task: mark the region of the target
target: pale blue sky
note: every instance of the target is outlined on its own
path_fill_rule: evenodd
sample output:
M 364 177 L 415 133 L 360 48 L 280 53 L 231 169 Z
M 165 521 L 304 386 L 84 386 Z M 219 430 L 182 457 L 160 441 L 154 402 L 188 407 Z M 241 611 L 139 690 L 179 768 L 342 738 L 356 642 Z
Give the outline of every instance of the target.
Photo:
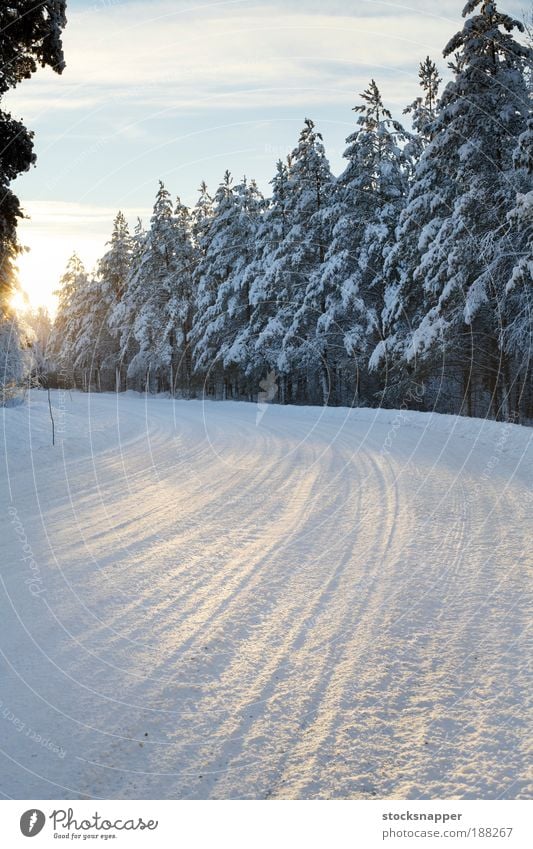
M 334 172 L 341 171 L 345 137 L 354 127 L 352 108 L 371 77 L 376 79 L 386 102 L 397 117 L 418 92 L 418 62 L 429 53 L 445 76 L 442 47 L 461 25 L 462 0 L 413 0 L 409 2 L 366 0 L 319 2 L 315 0 L 224 0 L 210 3 L 179 0 L 70 0 L 64 40 L 67 68 L 61 78 L 44 69 L 9 97 L 9 108 L 36 132 L 37 168 L 19 178 L 15 187 L 32 219 L 22 225 L 22 238 L 33 250 L 21 263 L 21 278 L 33 301 L 48 303 L 68 256 L 76 249 L 90 268 L 104 249 L 115 212 L 121 207 L 133 224 L 137 215 L 148 218 L 159 178 L 188 204 L 194 204 L 199 183 L 205 178 L 213 192 L 227 167 L 239 178 L 245 173 L 267 190 L 277 158 L 285 156 L 296 143 L 304 117 L 312 117 L 322 132 Z M 502 8 L 522 19 L 524 5 L 518 0 L 499 3 Z

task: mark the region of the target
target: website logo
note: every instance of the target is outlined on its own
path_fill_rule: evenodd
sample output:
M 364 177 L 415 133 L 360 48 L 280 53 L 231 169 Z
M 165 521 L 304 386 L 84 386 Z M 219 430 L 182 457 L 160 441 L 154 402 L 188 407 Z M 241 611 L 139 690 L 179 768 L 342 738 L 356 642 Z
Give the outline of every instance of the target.
M 33 837 L 39 834 L 42 830 L 45 824 L 46 818 L 44 813 L 37 809 L 30 809 L 23 814 L 20 819 L 20 828 L 23 835 L 27 837 Z

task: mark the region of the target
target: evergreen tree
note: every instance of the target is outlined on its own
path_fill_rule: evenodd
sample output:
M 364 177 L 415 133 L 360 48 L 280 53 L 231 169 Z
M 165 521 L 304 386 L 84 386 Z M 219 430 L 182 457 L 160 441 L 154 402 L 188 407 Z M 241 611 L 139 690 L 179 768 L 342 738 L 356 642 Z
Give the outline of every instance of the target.
M 412 115 L 412 124 L 415 135 L 411 136 L 406 152 L 417 162 L 424 148 L 433 136 L 433 127 L 437 114 L 439 85 L 442 81 L 439 75 L 437 67 L 429 56 L 419 65 L 419 82 L 423 92 L 411 104 L 404 109 L 404 114 Z
M 194 297 L 194 276 L 197 259 L 197 252 L 193 243 L 191 215 L 188 208 L 178 198 L 174 212 L 174 260 L 175 276 L 171 297 L 167 306 L 167 313 L 171 329 L 171 342 L 173 350 L 172 370 L 173 370 L 172 389 L 174 393 L 177 384 L 189 392 L 192 373 L 192 361 L 190 339 L 192 324 Z
M 265 343 L 264 330 L 274 322 L 277 314 L 278 304 L 275 282 L 276 273 L 272 266 L 272 258 L 288 234 L 292 217 L 292 186 L 289 182 L 289 169 L 287 164 L 279 160 L 276 167 L 276 174 L 270 182 L 272 189 L 272 197 L 264 206 L 264 211 L 258 222 L 253 257 L 244 272 L 244 285 L 248 288 L 250 315 L 249 321 L 240 329 L 238 341 L 241 350 L 244 373 L 248 376 L 253 376 L 257 384 L 266 371 L 277 366 L 278 351 L 271 348 Z
M 73 254 L 60 281 L 60 286 L 56 294 L 58 298 L 58 306 L 53 326 L 50 343 L 51 352 L 57 365 L 67 370 L 74 376 L 75 370 L 78 365 L 79 350 L 78 345 L 87 309 L 90 281 L 84 266 L 77 254 Z M 90 366 L 90 356 L 82 363 L 82 386 L 85 390 L 89 388 L 90 380 L 90 375 L 87 370 Z
M 505 352 L 512 358 L 513 391 L 507 411 L 520 414 L 529 419 L 533 417 L 533 389 L 532 385 L 533 369 L 532 357 L 533 343 L 533 118 L 529 117 L 526 129 L 519 138 L 514 158 L 515 167 L 528 175 L 523 184 L 524 191 L 517 193 L 515 205 L 508 216 L 509 231 L 504 234 L 504 243 L 499 252 L 502 257 L 511 259 L 507 269 L 505 296 L 502 320 L 503 327 L 502 340 Z M 512 383 L 508 374 L 508 385 Z
M 109 249 L 98 264 L 98 274 L 101 280 L 103 290 L 106 294 L 106 298 L 111 305 L 120 301 L 124 294 L 131 263 L 132 242 L 128 225 L 123 213 L 119 211 L 114 221 L 111 239 L 108 243 Z
M 50 367 L 51 349 L 51 342 L 53 323 L 47 308 L 42 306 L 35 309 L 28 309 L 22 317 L 31 355 L 31 375 L 39 381 L 44 379 Z
M 101 369 L 104 368 L 113 379 L 117 392 L 122 385 L 120 363 L 120 334 L 114 323 L 115 312 L 125 293 L 131 263 L 132 249 L 132 241 L 127 222 L 123 214 L 119 212 L 114 220 L 111 238 L 108 244 L 109 249 L 98 264 L 97 274 L 92 284 L 83 332 L 84 338 L 83 349 L 92 345 L 93 353 L 98 373 L 98 383 L 101 384 Z M 110 387 L 112 381 L 108 378 L 106 388 Z
M 287 377 L 298 359 L 303 364 L 306 355 L 299 353 L 305 338 L 293 324 L 295 315 L 303 303 L 307 287 L 313 273 L 323 262 L 328 246 L 329 235 L 325 223 L 324 215 L 328 206 L 333 185 L 333 179 L 325 153 L 322 136 L 316 131 L 313 121 L 306 119 L 297 146 L 289 157 L 288 178 L 278 165 L 276 197 L 267 220 L 267 225 L 282 236 L 269 255 L 263 250 L 260 283 L 252 288 L 251 299 L 254 306 L 260 303 L 271 305 L 267 310 L 255 311 L 254 322 L 260 317 L 264 323 L 254 327 L 257 337 L 256 347 L 265 363 L 271 368 L 277 368 Z M 292 387 L 293 392 L 304 393 L 305 375 L 300 375 L 300 387 Z M 262 235 L 268 245 L 269 237 L 267 231 Z M 283 387 L 282 396 L 287 394 Z
M 202 181 L 199 190 L 199 197 L 197 202 L 191 212 L 191 231 L 194 245 L 198 250 L 201 244 L 205 232 L 213 213 L 213 200 L 209 194 L 205 181 Z
M 317 284 L 317 293 L 323 301 L 322 313 L 317 324 L 317 336 L 324 348 L 329 350 L 332 363 L 331 374 L 346 375 L 350 387 L 358 396 L 361 371 L 365 371 L 367 354 L 377 331 L 378 312 L 381 308 L 385 283 L 383 269 L 387 254 L 394 242 L 394 229 L 407 192 L 408 162 L 401 146 L 406 137 L 403 128 L 393 120 L 390 112 L 384 105 L 377 84 L 373 80 L 361 96 L 363 103 L 353 108 L 358 115 L 356 131 L 347 138 L 344 156 L 349 162 L 339 180 L 332 217 L 335 221 L 331 246 L 327 254 L 323 272 Z
M 198 263 L 194 272 L 195 311 L 191 333 L 191 340 L 193 348 L 193 366 L 199 374 L 210 375 L 210 383 L 213 389 L 222 374 L 222 363 L 220 357 L 220 348 L 221 338 L 217 331 L 217 302 L 220 287 L 228 282 L 234 266 L 238 261 L 241 248 L 239 239 L 240 201 L 230 172 L 226 171 L 214 197 L 212 213 L 204 218 L 199 237 L 198 247 L 199 253 Z
M 25 373 L 25 365 L 21 342 L 21 332 L 18 321 L 13 315 L 10 320 L 7 316 L 0 321 L 0 407 L 8 403 Z
M 414 168 L 405 205 L 398 213 L 393 241 L 384 260 L 385 287 L 382 310 L 378 320 L 381 338 L 373 349 L 369 361 L 370 371 L 383 370 L 387 381 L 386 392 L 388 398 L 394 401 L 405 394 L 404 383 L 410 379 L 412 369 L 406 359 L 406 350 L 412 325 L 421 320 L 423 315 L 423 291 L 415 271 L 420 258 L 420 251 L 431 242 L 434 230 L 439 227 L 440 217 L 446 215 L 453 197 L 453 181 L 436 169 L 430 156 L 423 156 L 425 149 L 435 134 L 435 123 L 438 113 L 438 89 L 441 81 L 435 64 L 427 57 L 419 68 L 419 81 L 423 92 L 403 113 L 412 115 L 413 130 L 404 149 L 405 164 Z
M 518 134 L 523 131 L 528 109 L 524 65 L 531 52 L 513 38 L 512 30 L 522 24 L 498 12 L 494 2 L 471 0 L 462 13 L 467 17 L 480 5 L 480 13 L 469 18 L 462 30 L 445 47 L 444 56 L 453 55 L 454 80 L 444 89 L 432 137 L 420 161 L 406 211 L 399 224 L 399 246 L 394 253 L 398 277 L 389 291 L 385 316 L 386 338 L 374 361 L 385 352 L 402 350 L 408 365 L 420 359 L 415 370 L 435 372 L 439 354 L 446 356 L 447 372 L 461 378 L 469 412 L 473 410 L 472 382 L 489 389 L 493 411 L 499 409 L 499 379 L 504 379 L 499 341 L 503 281 L 494 276 L 495 265 L 491 260 L 493 234 L 500 230 L 513 203 L 518 178 L 512 168 L 512 153 Z M 422 298 L 409 298 L 411 286 L 422 290 Z M 405 331 L 410 321 L 414 329 Z
M 122 306 L 114 313 L 113 323 L 122 325 L 121 354 L 125 354 L 129 348 L 131 331 L 136 350 L 128 365 L 128 377 L 138 384 L 151 388 L 169 388 L 174 391 L 177 366 L 182 362 L 186 340 L 186 326 L 189 319 L 191 293 L 190 278 L 192 259 L 192 248 L 187 209 L 178 201 L 175 215 L 170 194 L 160 182 L 149 230 L 145 235 L 138 231 L 128 280 Z
M 106 367 L 113 368 L 115 358 L 114 341 L 108 330 L 109 308 L 103 283 L 98 274 L 89 275 L 82 294 L 81 313 L 77 322 L 77 331 L 72 344 L 72 354 L 74 369 L 84 375 L 84 385 L 93 385 L 99 392 L 103 389 L 102 378 L 102 372 Z
M 286 375 L 293 371 L 300 373 L 300 381 L 315 383 L 317 378 L 322 377 L 322 394 L 325 395 L 324 376 L 328 369 L 327 354 L 316 346 L 315 331 L 318 316 L 323 306 L 320 295 L 317 302 L 315 281 L 320 279 L 325 259 L 331 240 L 331 213 L 335 184 L 325 152 L 322 135 L 315 131 L 313 122 L 307 119 L 297 147 L 290 156 L 289 178 L 293 188 L 296 202 L 292 211 L 293 221 L 282 246 L 285 251 L 285 257 L 292 253 L 297 261 L 288 278 L 290 285 L 290 299 L 283 306 L 277 318 L 282 328 L 286 328 L 277 367 Z M 305 391 L 313 390 L 309 385 Z
M 209 322 L 206 327 L 204 343 L 213 348 L 218 347 L 220 360 L 226 370 L 230 369 L 232 379 L 232 394 L 239 395 L 238 375 L 245 372 L 248 353 L 247 346 L 243 344 L 242 331 L 249 326 L 251 320 L 250 287 L 250 278 L 249 271 L 257 251 L 256 239 L 264 206 L 264 200 L 254 180 L 248 182 L 245 177 L 234 189 L 235 203 L 232 208 L 232 215 L 227 218 L 224 234 L 224 245 L 222 249 L 231 266 L 228 277 L 219 284 L 215 303 L 207 312 L 206 318 Z
M 109 324 L 111 331 L 116 337 L 118 341 L 118 366 L 120 379 L 125 366 L 127 372 L 129 364 L 139 349 L 133 334 L 133 326 L 135 318 L 135 311 L 138 300 L 135 291 L 135 285 L 139 278 L 139 270 L 142 260 L 147 236 L 142 220 L 138 218 L 131 241 L 129 266 L 122 295 L 117 301 L 109 317 Z
M 435 155 L 440 163 L 447 157 L 447 169 L 454 168 L 456 195 L 450 214 L 445 218 L 421 263 L 427 299 L 425 317 L 413 333 L 412 350 L 426 353 L 428 340 L 439 336 L 462 368 L 469 412 L 473 412 L 472 390 L 477 382 L 490 391 L 491 410 L 497 415 L 500 407 L 500 383 L 505 383 L 507 370 L 499 343 L 503 294 L 501 280 L 494 276 L 494 262 L 491 257 L 493 234 L 501 229 L 517 195 L 517 172 L 513 170 L 512 155 L 518 135 L 523 131 L 529 108 L 524 72 L 525 62 L 533 56 L 529 49 L 515 40 L 511 31 L 523 25 L 498 11 L 494 2 L 470 0 L 462 13 L 466 18 L 480 6 L 479 14 L 469 17 L 462 31 L 452 38 L 444 51 L 445 57 L 454 54 L 455 79 L 444 90 L 436 128 Z

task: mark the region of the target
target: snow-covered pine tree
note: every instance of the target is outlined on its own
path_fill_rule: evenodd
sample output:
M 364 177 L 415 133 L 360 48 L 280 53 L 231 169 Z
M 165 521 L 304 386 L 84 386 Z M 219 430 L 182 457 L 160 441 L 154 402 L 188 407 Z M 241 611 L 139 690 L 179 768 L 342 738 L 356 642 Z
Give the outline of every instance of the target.
M 234 189 L 235 202 L 231 208 L 231 214 L 226 218 L 224 231 L 218 244 L 228 263 L 229 276 L 218 284 L 215 304 L 207 310 L 205 317 L 206 323 L 203 343 L 212 349 L 218 348 L 220 361 L 223 367 L 227 395 L 238 397 L 243 394 L 250 395 L 240 376 L 245 376 L 249 351 L 243 340 L 243 330 L 249 327 L 251 319 L 250 288 L 249 270 L 257 253 L 256 239 L 264 206 L 264 199 L 254 180 L 248 181 L 245 177 Z
M 423 290 L 414 272 L 419 260 L 421 247 L 431 239 L 432 229 L 439 225 L 439 216 L 446 214 L 453 197 L 453 181 L 436 171 L 430 158 L 423 158 L 424 150 L 433 138 L 438 109 L 438 91 L 441 80 L 436 66 L 428 56 L 419 66 L 419 78 L 422 94 L 404 110 L 404 114 L 411 114 L 413 129 L 404 148 L 405 164 L 412 169 L 408 194 L 404 208 L 399 211 L 393 241 L 384 262 L 385 286 L 382 311 L 379 320 L 381 338 L 370 355 L 369 366 L 371 371 L 381 370 L 386 376 L 385 396 L 390 403 L 397 403 L 407 395 L 413 369 L 404 356 L 412 324 L 423 317 Z
M 316 326 L 324 307 L 322 295 L 317 289 L 317 281 L 321 280 L 325 259 L 331 243 L 335 187 L 335 183 L 325 151 L 322 135 L 316 131 L 313 122 L 307 118 L 297 147 L 290 156 L 289 180 L 295 199 L 292 215 L 293 221 L 281 246 L 286 258 L 292 253 L 296 261 L 292 268 L 287 267 L 289 287 L 286 300 L 276 318 L 281 328 L 285 330 L 277 366 L 284 376 L 298 377 L 298 384 L 292 379 L 292 387 L 302 399 L 321 399 L 326 403 L 329 396 L 329 362 L 327 349 L 316 342 Z
M 203 390 L 209 394 L 224 394 L 223 365 L 220 354 L 221 337 L 217 329 L 217 300 L 220 287 L 228 281 L 235 264 L 238 260 L 240 248 L 239 238 L 240 204 L 230 171 L 226 171 L 213 199 L 213 207 L 202 219 L 197 245 L 199 254 L 194 276 L 195 305 L 191 333 L 193 360 L 193 366 L 197 374 L 202 375 L 207 381 Z M 202 194 L 201 199 L 206 197 Z
M 171 196 L 161 182 L 154 206 L 150 229 L 146 234 L 138 233 L 133 251 L 131 269 L 121 307 L 115 311 L 113 322 L 122 326 L 121 353 L 125 355 L 131 342 L 128 330 L 130 327 L 136 350 L 128 365 L 128 378 L 137 386 L 151 389 L 175 389 L 177 371 L 183 363 L 186 344 L 185 339 L 190 312 L 191 287 L 190 278 L 193 253 L 187 209 L 178 201 L 175 213 Z
M 125 289 L 130 267 L 132 247 L 132 240 L 127 222 L 122 212 L 119 211 L 114 221 L 111 238 L 108 243 L 109 249 L 98 264 L 98 273 L 102 283 L 102 290 L 107 293 L 106 297 L 110 302 L 118 302 L 123 296 Z
M 501 230 L 516 198 L 518 172 L 513 169 L 512 157 L 517 138 L 524 129 L 530 107 L 524 73 L 526 62 L 533 59 L 533 52 L 513 38 L 512 29 L 523 29 L 521 23 L 498 11 L 495 3 L 487 0 L 469 0 L 463 11 L 463 17 L 473 14 L 444 50 L 444 56 L 454 55 L 455 80 L 445 88 L 436 129 L 440 156 L 453 155 L 448 167 L 455 166 L 457 193 L 452 212 L 443 223 L 432 247 L 422 261 L 429 308 L 419 329 L 414 332 L 413 348 L 425 347 L 426 336 L 436 329 L 453 350 L 458 351 L 457 338 L 462 339 L 459 356 L 465 379 L 469 412 L 474 413 L 472 392 L 479 384 L 490 393 L 490 407 L 494 415 L 499 415 L 503 394 L 507 395 L 508 368 L 500 343 L 505 282 L 498 273 L 499 260 L 492 257 L 495 234 Z
M 121 303 L 126 288 L 131 257 L 131 239 L 126 221 L 120 212 L 115 220 L 108 251 L 99 262 L 95 274 L 89 277 L 85 291 L 83 313 L 74 345 L 74 365 L 76 370 L 90 375 L 94 386 L 98 391 L 114 389 L 119 392 L 122 386 L 121 371 L 120 334 L 113 320 L 117 305 Z
M 271 254 L 263 248 L 260 279 L 251 289 L 251 300 L 254 307 L 253 332 L 257 334 L 256 348 L 261 359 L 271 367 L 279 370 L 283 374 L 282 400 L 307 397 L 308 352 L 299 354 L 306 339 L 305 320 L 302 315 L 301 334 L 293 325 L 294 317 L 302 305 L 311 276 L 323 262 L 328 248 L 329 236 L 324 217 L 334 182 L 324 148 L 322 136 L 316 129 L 312 120 L 306 119 L 297 146 L 288 157 L 288 175 L 278 166 L 276 192 L 266 224 L 272 235 L 278 230 L 280 237 Z M 318 372 L 320 366 L 319 357 L 315 356 L 312 371 Z M 262 237 L 266 246 L 272 237 L 265 231 Z M 291 380 L 295 369 L 299 370 L 298 380 Z M 262 304 L 268 305 L 267 309 L 256 308 Z M 264 321 L 261 327 L 257 319 Z
M 383 267 L 387 253 L 394 241 L 394 229 L 407 192 L 408 162 L 401 148 L 406 134 L 384 105 L 377 84 L 372 80 L 369 86 L 361 95 L 362 103 L 353 109 L 358 114 L 356 130 L 346 140 L 347 148 L 343 156 L 349 162 L 338 180 L 331 217 L 334 223 L 331 245 L 327 253 L 321 276 L 315 280 L 314 290 L 310 294 L 321 313 L 316 326 L 316 345 L 327 351 L 335 400 L 347 402 L 355 396 L 359 401 L 361 390 L 366 397 L 371 390 L 366 379 L 361 388 L 361 375 L 365 378 L 367 354 L 377 331 L 377 316 L 382 304 L 384 284 Z
M 6 316 L 0 323 L 0 407 L 10 400 L 18 385 L 24 377 L 26 372 L 23 352 L 21 346 L 21 335 L 19 325 L 15 315 L 10 319 Z
M 199 251 L 205 231 L 213 214 L 213 198 L 210 196 L 206 182 L 202 180 L 199 190 L 199 197 L 191 212 L 191 231 L 194 245 Z
M 171 343 L 173 352 L 171 385 L 173 394 L 177 387 L 188 395 L 191 390 L 192 368 L 192 356 L 190 338 L 194 304 L 194 274 L 198 258 L 198 254 L 193 242 L 191 213 L 178 197 L 174 211 L 174 282 L 167 308 L 167 312 L 171 334 Z
M 243 274 L 243 285 L 247 287 L 249 294 L 250 317 L 248 322 L 241 327 L 238 338 L 238 346 L 243 353 L 242 364 L 245 376 L 252 378 L 253 384 L 257 387 L 261 379 L 268 371 L 277 367 L 278 348 L 272 349 L 264 344 L 264 340 L 261 336 L 264 330 L 276 318 L 278 305 L 276 293 L 272 278 L 272 258 L 287 234 L 290 226 L 291 214 L 289 175 L 288 165 L 279 159 L 276 168 L 276 174 L 270 182 L 272 189 L 272 198 L 264 204 L 264 211 L 259 219 L 253 256 Z
M 164 184 L 160 182 L 148 231 L 141 235 L 137 247 L 138 254 L 132 260 L 132 267 L 123 299 L 121 319 L 124 326 L 131 328 L 129 342 L 136 350 L 128 363 L 127 378 L 135 388 L 150 391 L 157 387 L 162 373 L 170 369 L 171 351 L 163 332 L 164 294 L 160 293 L 158 284 L 161 277 L 166 276 L 168 260 L 172 253 L 171 240 L 173 206 L 171 197 Z M 123 338 L 121 351 L 124 355 L 125 349 Z M 160 238 L 164 232 L 166 238 Z
M 106 300 L 101 278 L 96 273 L 88 277 L 87 283 L 84 288 L 80 315 L 78 319 L 78 329 L 72 344 L 71 354 L 75 371 L 84 375 L 84 385 L 89 386 L 101 392 L 103 388 L 102 373 L 109 361 L 113 365 L 115 358 L 115 347 L 114 340 L 108 329 L 109 308 Z
M 439 86 L 442 81 L 435 63 L 428 57 L 419 65 L 419 83 L 423 93 L 404 109 L 404 114 L 410 114 L 414 133 L 409 136 L 409 141 L 406 147 L 406 153 L 414 162 L 418 161 L 423 150 L 433 136 L 433 125 L 437 114 Z
M 522 419 L 533 419 L 533 215 L 533 117 L 529 117 L 526 129 L 519 138 L 514 157 L 515 167 L 524 173 L 524 183 L 517 194 L 515 206 L 508 215 L 509 229 L 504 235 L 499 253 L 501 257 L 507 259 L 507 278 L 502 321 L 503 327 L 502 341 L 506 354 L 511 358 L 510 371 L 513 375 L 507 375 L 510 397 L 507 404 L 509 414 L 515 413 Z
M 394 258 L 400 270 L 399 291 L 418 285 L 423 293 L 423 302 L 409 303 L 390 288 L 385 313 L 386 339 L 374 358 L 375 363 L 384 352 L 403 350 L 405 360 L 418 375 L 437 374 L 444 365 L 448 385 L 455 378 L 456 392 L 462 392 L 469 415 L 476 410 L 474 392 L 485 392 L 493 414 L 498 414 L 507 373 L 500 344 L 503 289 L 505 282 L 493 273 L 498 263 L 493 261 L 494 236 L 504 225 L 516 195 L 517 174 L 512 167 L 512 154 L 518 135 L 523 131 L 529 108 L 524 73 L 525 64 L 532 52 L 513 38 L 512 30 L 523 25 L 497 10 L 495 2 L 472 0 L 464 7 L 465 25 L 446 46 L 444 56 L 455 56 L 450 65 L 455 76 L 443 92 L 432 138 L 421 157 L 405 214 L 400 222 L 398 255 Z M 452 386 L 441 387 L 441 397 L 449 391 L 449 404 L 455 403 Z M 414 328 L 405 332 L 410 321 Z M 478 404 L 477 411 L 487 410 Z
M 25 375 L 26 370 L 24 357 L 21 344 L 21 330 L 16 316 L 7 309 L 0 313 L 0 406 L 7 405 L 17 391 L 17 387 Z
M 132 257 L 132 240 L 127 222 L 122 212 L 118 212 L 113 224 L 113 229 L 107 252 L 98 263 L 97 273 L 91 289 L 91 302 L 86 315 L 83 348 L 91 347 L 98 374 L 98 386 L 102 383 L 101 369 L 105 370 L 104 388 L 108 389 L 114 386 L 118 392 L 122 385 L 120 347 L 120 334 L 113 320 L 117 306 L 121 301 L 125 293 Z
M 139 279 L 138 273 L 144 252 L 147 235 L 142 220 L 138 217 L 131 241 L 131 249 L 129 267 L 121 297 L 117 301 L 112 312 L 109 317 L 109 323 L 111 331 L 118 340 L 118 363 L 121 377 L 123 372 L 127 372 L 129 364 L 139 349 L 133 333 L 136 306 L 139 300 L 135 292 L 135 286 Z
M 39 381 L 44 380 L 51 368 L 50 356 L 51 352 L 50 348 L 53 324 L 51 317 L 46 307 L 41 306 L 34 309 L 28 309 L 23 316 L 23 323 L 28 342 L 30 357 L 29 367 L 32 379 Z
M 90 280 L 83 264 L 77 254 L 73 254 L 69 260 L 65 271 L 60 280 L 59 290 L 55 293 L 58 297 L 58 305 L 50 341 L 50 348 L 53 360 L 55 366 L 65 370 L 72 378 L 73 384 L 80 384 L 85 392 L 90 388 L 91 377 L 86 364 L 76 373 L 76 365 L 78 358 L 78 341 L 80 337 L 87 308 Z M 86 359 L 90 366 L 90 356 Z

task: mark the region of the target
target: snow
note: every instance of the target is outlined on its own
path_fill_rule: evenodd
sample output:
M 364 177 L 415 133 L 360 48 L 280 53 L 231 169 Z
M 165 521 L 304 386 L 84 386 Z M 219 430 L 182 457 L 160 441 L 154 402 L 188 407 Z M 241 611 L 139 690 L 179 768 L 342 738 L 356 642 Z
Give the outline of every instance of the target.
M 135 395 L 53 395 L 58 441 L 52 449 L 46 394 L 34 391 L 27 405 L 1 411 L 4 450 L 0 464 L 2 555 L 0 645 L 3 684 L 0 696 L 0 793 L 12 798 L 530 798 L 527 780 L 526 674 L 528 609 L 526 571 L 530 562 L 531 430 L 511 424 L 403 411 L 274 406 L 226 402 L 176 401 Z

